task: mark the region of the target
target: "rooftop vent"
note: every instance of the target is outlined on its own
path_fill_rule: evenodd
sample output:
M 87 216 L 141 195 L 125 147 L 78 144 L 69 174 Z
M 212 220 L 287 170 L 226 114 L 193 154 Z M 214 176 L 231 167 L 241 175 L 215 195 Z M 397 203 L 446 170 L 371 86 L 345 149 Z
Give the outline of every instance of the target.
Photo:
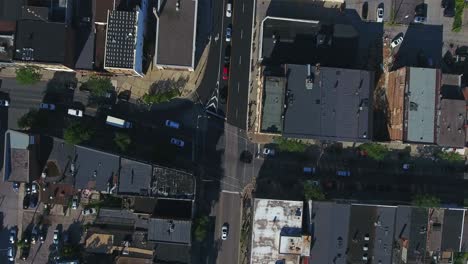
M 302 212 L 301 213 L 301 208 L 297 208 L 295 214 L 295 216 L 301 216 Z
M 180 9 L 180 0 L 178 0 L 176 3 L 176 11 L 179 11 Z
M 309 63 L 307 66 L 307 74 L 308 74 L 306 79 L 305 81 L 305 85 L 307 90 L 312 90 L 313 88 L 314 83 L 313 81 L 313 77 L 311 73 L 311 67 Z
M 410 102 L 410 111 L 417 111 L 418 109 L 418 104 L 414 102 Z

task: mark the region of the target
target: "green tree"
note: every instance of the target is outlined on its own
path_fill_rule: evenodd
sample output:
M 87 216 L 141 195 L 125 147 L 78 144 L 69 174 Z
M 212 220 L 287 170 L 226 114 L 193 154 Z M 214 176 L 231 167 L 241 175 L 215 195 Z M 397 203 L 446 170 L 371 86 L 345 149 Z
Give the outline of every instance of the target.
M 365 143 L 359 146 L 360 151 L 361 150 L 366 151 L 369 157 L 375 160 L 380 161 L 384 160 L 389 152 L 389 151 L 386 146 L 376 143 Z
M 114 88 L 109 78 L 96 76 L 91 76 L 88 80 L 84 85 L 90 90 L 91 94 L 91 96 L 96 97 L 103 97 L 107 94 L 106 93 L 114 90 Z
M 87 141 L 93 136 L 94 132 L 94 130 L 90 127 L 81 123 L 77 122 L 73 122 L 65 129 L 64 134 L 64 139 L 67 143 L 75 145 Z
M 274 141 L 277 145 L 278 143 L 278 148 L 280 151 L 287 152 L 304 152 L 308 149 L 308 145 L 299 140 L 293 139 L 289 139 L 282 137 L 276 137 Z
M 412 205 L 419 207 L 431 208 L 440 207 L 440 203 L 441 203 L 440 199 L 434 196 L 426 194 L 418 194 L 414 196 L 412 200 Z
M 307 181 L 303 183 L 303 186 L 304 196 L 306 200 L 325 200 L 325 195 L 322 190 L 321 187 L 314 184 L 310 181 Z
M 39 68 L 30 66 L 25 66 L 27 67 L 22 67 L 16 70 L 16 79 L 19 84 L 26 85 L 31 85 L 36 83 L 39 82 L 42 77 L 42 75 Z
M 209 220 L 207 216 L 201 216 L 195 220 L 195 224 L 194 233 L 195 239 L 199 242 L 203 241 L 206 238 Z
M 30 111 L 26 113 L 17 120 L 17 124 L 20 129 L 29 129 L 39 125 L 43 122 L 42 118 L 38 110 L 32 109 Z
M 450 152 L 441 151 L 436 154 L 436 155 L 438 158 L 449 162 L 456 162 L 463 161 L 464 159 L 464 157 L 456 152 L 454 152 L 450 151 Z
M 147 104 L 155 104 L 167 102 L 176 97 L 181 95 L 178 89 L 172 89 L 171 90 L 165 91 L 159 91 L 152 94 L 146 93 L 148 94 L 143 95 L 142 100 Z
M 117 146 L 122 152 L 126 152 L 128 148 L 131 143 L 131 139 L 129 135 L 125 133 L 117 132 L 114 137 L 114 141 Z

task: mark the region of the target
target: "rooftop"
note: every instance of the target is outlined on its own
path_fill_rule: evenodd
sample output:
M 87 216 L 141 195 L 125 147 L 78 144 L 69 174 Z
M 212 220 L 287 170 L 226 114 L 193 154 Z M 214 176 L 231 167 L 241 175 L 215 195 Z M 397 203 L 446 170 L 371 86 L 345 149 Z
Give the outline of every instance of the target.
M 164 199 L 158 198 L 154 209 L 153 216 L 160 218 L 181 219 L 186 220 L 192 218 L 193 205 L 193 201 L 184 200 L 168 199 Z
M 13 60 L 14 46 L 14 35 L 12 34 L 10 35 L 0 35 L 0 61 L 10 62 Z
M 40 192 L 40 202 L 45 203 L 54 204 L 58 204 L 62 205 L 67 206 L 69 202 L 72 198 L 75 193 L 75 190 L 73 185 L 69 184 L 57 183 L 58 184 L 50 183 L 49 183 L 46 188 L 42 189 L 41 187 Z
M 156 243 L 155 251 L 155 255 L 156 263 L 174 263 L 187 264 L 191 263 L 191 255 L 190 251 L 191 247 L 188 245 L 172 244 L 160 243 Z
M 438 98 L 437 93 L 439 89 L 438 84 L 440 80 L 439 71 L 435 69 L 410 67 L 407 76 L 408 80 L 407 81 L 408 85 L 407 98 L 405 101 L 405 110 L 407 117 L 405 124 L 407 127 L 405 140 L 410 142 L 427 143 L 435 143 L 435 123 L 437 102 Z
M 401 68 L 388 74 L 388 87 L 386 97 L 387 97 L 388 105 L 387 109 L 389 118 L 388 119 L 388 130 L 390 139 L 392 140 L 403 141 L 403 131 L 404 101 L 406 81 L 406 72 L 407 68 Z
M 369 141 L 372 137 L 372 113 L 371 109 L 372 93 L 374 83 L 373 73 L 366 71 L 336 68 L 310 66 L 310 71 L 308 65 L 287 65 L 287 76 L 286 109 L 284 121 L 284 130 L 283 135 L 290 137 L 350 141 Z
M 117 68 L 132 69 L 134 68 L 135 54 L 135 47 L 137 39 L 136 33 L 137 31 L 137 12 L 125 11 L 110 11 L 108 17 L 108 21 L 106 37 L 105 60 L 105 67 L 110 68 Z
M 47 176 L 46 181 L 49 179 L 53 181 L 57 181 L 56 179 L 64 180 L 68 183 L 73 184 L 73 179 L 71 169 L 71 165 L 76 158 L 75 145 L 66 144 L 64 140 L 57 138 L 45 138 L 41 141 L 41 145 L 45 147 L 50 144 L 50 150 L 44 170 Z M 65 179 L 61 178 L 65 176 Z
M 66 25 L 62 23 L 45 22 L 41 20 L 20 20 L 17 24 L 17 29 L 15 37 L 16 41 L 14 59 L 25 61 L 33 61 L 55 63 L 65 63 L 66 59 L 66 38 L 67 32 Z
M 265 78 L 262 107 L 262 112 L 261 131 L 269 133 L 281 133 L 283 128 L 283 118 L 284 102 L 286 87 L 286 77 L 280 77 L 266 76 Z
M 119 156 L 104 152 L 80 146 L 76 146 L 76 160 L 74 165 L 76 169 L 75 180 L 75 189 L 93 189 L 105 192 L 109 191 L 116 183 L 115 179 L 118 175 L 119 171 Z
M 119 180 L 119 185 L 118 190 L 119 194 L 127 194 L 147 196 L 150 194 L 151 181 L 152 175 L 152 165 L 141 162 L 124 158 L 121 158 L 120 162 L 121 166 Z
M 94 11 L 94 0 L 82 0 L 77 3 L 76 19 L 75 23 L 76 33 L 76 38 L 74 44 L 73 43 L 75 58 L 75 68 L 80 69 L 85 69 L 92 70 L 94 67 L 94 60 L 95 38 L 93 15 Z
M 94 21 L 98 23 L 107 23 L 108 11 L 111 11 L 115 9 L 115 7 L 118 7 L 120 0 L 93 0 L 94 4 L 95 11 L 94 14 Z
M 102 225 L 121 226 L 130 227 L 134 228 L 137 218 L 137 216 L 131 212 L 126 210 L 108 209 L 100 209 L 95 221 L 95 224 Z
M 448 251 L 457 252 L 461 251 L 460 244 L 461 246 L 461 239 L 463 228 L 468 228 L 463 226 L 463 218 L 466 210 L 458 210 L 444 209 L 444 224 L 442 228 L 442 232 L 441 251 Z
M 197 19 L 197 10 L 198 0 L 169 0 L 165 1 L 158 1 L 159 18 L 157 22 L 156 37 L 156 49 L 155 64 L 160 65 L 194 68 L 195 52 L 195 46 Z M 177 3 L 180 3 L 179 8 L 176 7 Z
M 164 167 L 160 166 L 153 166 L 153 181 L 152 194 L 157 196 L 164 197 L 182 199 L 193 199 L 195 191 L 195 180 L 193 175 L 189 173 L 182 171 Z
M 262 199 L 254 199 L 254 211 L 252 239 L 251 263 L 274 264 L 277 260 L 284 259 L 285 263 L 298 263 L 300 256 L 295 254 L 281 254 L 281 236 L 291 236 L 293 233 L 295 237 L 300 236 L 302 228 L 302 219 L 303 201 L 293 201 Z
M 16 21 L 20 16 L 21 5 L 21 1 L 1 0 L 0 1 L 0 20 L 5 21 Z
M 437 144 L 442 146 L 451 147 L 465 147 L 465 131 L 466 109 L 466 103 L 464 100 L 460 100 L 442 99 L 440 103 L 440 107 L 438 116 L 437 131 Z
M 31 176 L 31 162 L 34 163 L 34 160 L 31 160 L 32 156 L 30 145 L 31 141 L 33 137 L 27 134 L 11 130 L 8 130 L 5 134 L 5 147 L 6 149 L 5 154 L 4 175 L 4 179 L 10 181 L 26 182 L 30 182 Z
M 148 236 L 148 240 L 164 243 L 191 244 L 191 221 L 187 220 L 179 220 L 165 219 L 151 218 L 149 221 Z

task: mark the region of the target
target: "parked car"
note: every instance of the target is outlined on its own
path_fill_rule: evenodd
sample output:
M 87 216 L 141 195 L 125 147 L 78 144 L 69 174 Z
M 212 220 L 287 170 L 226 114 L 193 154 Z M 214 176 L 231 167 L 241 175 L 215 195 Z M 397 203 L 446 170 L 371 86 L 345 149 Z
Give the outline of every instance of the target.
M 377 17 L 376 22 L 380 22 L 379 23 L 383 22 L 384 12 L 384 8 L 383 4 L 380 4 L 377 9 Z
M 228 80 L 229 76 L 229 67 L 228 65 L 224 65 L 223 70 L 222 79 L 224 80 Z
M 77 209 L 78 205 L 78 198 L 75 196 L 74 198 L 73 196 L 71 208 L 73 209 Z
M 426 18 L 422 16 L 417 16 L 415 17 L 413 22 L 416 23 L 424 23 L 426 20 Z
M 240 157 L 240 161 L 244 162 L 245 163 L 251 163 L 253 158 L 253 156 L 251 152 L 247 150 L 243 150 L 245 151 L 242 151 Z
M 230 18 L 232 15 L 232 3 L 228 2 L 226 6 L 226 17 Z
M 275 150 L 270 148 L 264 148 L 263 151 L 263 155 L 268 156 L 274 156 L 275 154 Z
M 221 236 L 222 240 L 226 240 L 228 235 L 228 224 L 226 223 L 224 223 L 221 230 Z
M 391 43 L 391 48 L 395 48 L 401 44 L 403 40 L 403 35 L 401 34 L 400 36 L 394 39 Z
M 38 203 L 38 194 L 36 193 L 37 194 L 33 194 L 31 195 L 29 207 L 32 208 L 36 208 Z
M 454 7 L 448 6 L 444 9 L 444 16 L 447 17 L 454 17 L 455 15 L 455 11 Z
M 9 100 L 5 99 L 0 99 L 0 106 L 7 107 L 8 107 L 10 103 Z
M 338 171 L 337 172 L 337 176 L 346 177 L 347 177 L 351 176 L 351 172 L 349 171 L 344 170 L 340 170 Z
M 34 226 L 31 233 L 31 242 L 32 244 L 36 244 L 36 243 L 39 239 L 38 232 L 39 234 L 38 229 L 38 227 L 36 226 Z
M 182 140 L 174 138 L 171 138 L 170 143 L 177 146 L 182 147 L 183 147 L 185 143 Z
M 180 128 L 180 124 L 174 121 L 170 120 L 166 120 L 165 123 L 166 126 L 172 128 L 178 129 Z
M 228 87 L 225 85 L 220 89 L 219 94 L 219 102 L 222 104 L 226 104 L 228 95 Z
M 442 0 L 441 3 L 441 8 L 446 8 L 447 6 L 448 0 Z
M 70 108 L 69 110 L 68 108 L 68 115 L 74 116 L 77 117 L 82 117 L 83 115 L 83 111 L 78 109 L 74 109 Z
M 59 241 L 59 232 L 61 232 L 57 229 L 55 229 L 53 235 L 53 243 L 54 245 L 58 245 Z
M 31 192 L 31 184 L 30 183 L 26 183 L 25 186 L 25 194 L 30 194 Z
M 13 182 L 13 189 L 16 193 L 17 192 L 19 191 L 20 183 L 18 182 Z
M 50 110 L 52 111 L 56 109 L 56 108 L 55 104 L 53 104 L 41 103 L 39 108 L 41 109 Z
M 363 4 L 362 8 L 362 12 L 361 13 L 362 19 L 366 20 L 368 16 L 368 3 L 366 0 Z
M 30 194 L 28 194 L 24 196 L 23 201 L 23 209 L 28 209 L 30 204 Z
M 226 47 L 225 52 L 224 60 L 225 64 L 226 64 L 230 63 L 231 51 L 231 45 L 228 44 Z
M 304 173 L 307 174 L 314 174 L 316 172 L 316 168 L 314 167 L 304 167 L 303 170 Z
M 7 256 L 9 261 L 14 261 L 16 254 L 15 248 L 13 247 L 8 247 L 7 252 Z
M 30 250 L 30 246 L 28 245 L 26 246 L 21 249 L 21 253 L 20 258 L 25 261 L 29 256 Z
M 10 244 L 14 244 L 15 243 L 17 238 L 17 234 L 16 227 L 10 229 L 9 238 L 9 242 Z
M 89 209 L 84 209 L 82 212 L 82 214 L 86 216 L 87 215 L 92 215 L 97 213 L 97 210 L 94 208 L 87 208 Z
M 229 25 L 226 29 L 226 42 L 231 42 L 232 29 L 232 25 Z
M 38 187 L 36 183 L 33 183 L 31 186 L 31 192 L 32 194 L 36 194 L 38 191 Z

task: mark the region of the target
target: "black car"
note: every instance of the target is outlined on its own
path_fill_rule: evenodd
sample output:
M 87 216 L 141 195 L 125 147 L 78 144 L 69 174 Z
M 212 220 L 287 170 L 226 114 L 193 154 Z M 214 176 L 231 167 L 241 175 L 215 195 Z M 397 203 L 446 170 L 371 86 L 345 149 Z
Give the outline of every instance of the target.
M 453 0 L 447 0 L 446 3 L 446 5 L 444 11 L 444 16 L 447 17 L 454 17 L 455 15 L 455 1 Z
M 23 260 L 27 260 L 27 259 L 29 256 L 30 250 L 30 246 L 28 245 L 21 248 L 21 254 L 20 258 Z
M 28 209 L 30 204 L 30 198 L 31 198 L 29 194 L 28 194 L 24 196 L 23 201 L 23 209 Z
M 246 150 L 242 151 L 242 152 L 240 156 L 240 161 L 244 162 L 245 163 L 251 163 L 253 158 L 253 157 L 252 153 L 247 150 Z
M 362 13 L 362 19 L 366 20 L 368 16 L 368 3 L 367 1 L 363 3 L 362 10 L 361 15 Z
M 228 87 L 226 86 L 224 86 L 220 89 L 219 94 L 219 102 L 222 104 L 226 104 L 228 95 Z
M 447 2 L 449 1 L 446 0 L 442 0 L 441 2 L 441 6 L 442 8 L 446 8 L 447 6 Z
M 29 207 L 32 208 L 36 208 L 36 207 L 38 203 L 38 194 L 36 193 L 31 195 Z
M 226 63 L 230 63 L 231 51 L 231 45 L 227 45 L 225 50 L 225 54 L 224 61 Z

